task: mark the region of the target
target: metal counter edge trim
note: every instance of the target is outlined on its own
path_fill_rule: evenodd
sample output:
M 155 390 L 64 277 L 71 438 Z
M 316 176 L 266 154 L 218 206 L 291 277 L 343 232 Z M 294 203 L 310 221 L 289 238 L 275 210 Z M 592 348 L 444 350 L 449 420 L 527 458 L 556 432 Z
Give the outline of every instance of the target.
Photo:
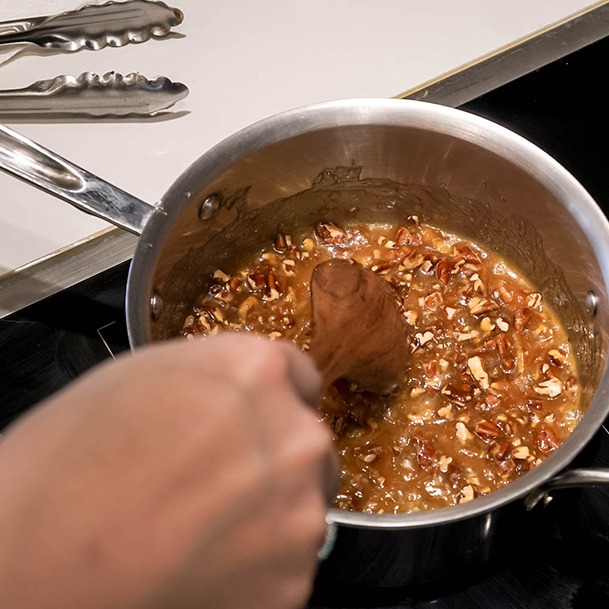
M 7 273 L 0 277 L 0 318 L 4 317 L 110 268 L 130 259 L 133 255 L 138 240 L 138 236 L 118 228 L 110 227 L 91 236 Z

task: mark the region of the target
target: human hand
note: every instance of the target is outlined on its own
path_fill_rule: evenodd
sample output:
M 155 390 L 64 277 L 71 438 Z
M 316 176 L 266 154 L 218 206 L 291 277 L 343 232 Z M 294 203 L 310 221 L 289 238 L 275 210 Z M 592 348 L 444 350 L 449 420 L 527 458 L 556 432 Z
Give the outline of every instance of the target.
M 311 360 L 286 341 L 271 341 L 251 335 L 227 333 L 197 341 L 176 340 L 146 347 L 99 366 L 13 424 L 0 443 L 0 585 L 3 606 L 25 609 L 77 607 L 81 609 L 294 608 L 303 606 L 309 594 L 317 562 L 316 554 L 324 539 L 326 506 L 336 490 L 337 472 L 329 431 L 313 412 L 320 399 L 320 380 Z

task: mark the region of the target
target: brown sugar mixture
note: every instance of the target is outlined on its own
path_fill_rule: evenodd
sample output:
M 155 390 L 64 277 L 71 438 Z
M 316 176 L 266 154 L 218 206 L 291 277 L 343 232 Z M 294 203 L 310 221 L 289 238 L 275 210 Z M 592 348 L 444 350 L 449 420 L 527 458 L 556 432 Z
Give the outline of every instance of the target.
M 315 266 L 330 257 L 351 258 L 381 275 L 391 286 L 410 330 L 408 370 L 401 389 L 388 397 L 374 396 L 340 381 L 327 391 L 321 408 L 322 418 L 332 429 L 342 461 L 342 480 L 335 506 L 343 509 L 375 513 L 401 513 L 435 509 L 465 502 L 502 487 L 539 464 L 565 440 L 582 416 L 574 358 L 564 330 L 543 297 L 498 256 L 445 231 L 420 222 L 414 215 L 404 226 L 364 225 L 343 228 L 320 222 L 310 234 L 297 239 L 279 233 L 268 247 L 243 262 L 241 268 L 216 270 L 208 292 L 203 295 L 183 324 L 183 333 L 188 339 L 228 329 L 261 332 L 275 339 L 289 339 L 306 351 L 311 335 L 310 277 Z

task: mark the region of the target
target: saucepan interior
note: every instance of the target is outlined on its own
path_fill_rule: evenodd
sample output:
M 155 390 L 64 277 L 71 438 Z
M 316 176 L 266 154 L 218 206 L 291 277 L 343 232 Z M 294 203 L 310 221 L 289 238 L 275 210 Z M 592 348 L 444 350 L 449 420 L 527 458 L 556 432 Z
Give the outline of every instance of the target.
M 141 237 L 129 277 L 127 312 L 130 339 L 133 347 L 175 336 L 197 295 L 204 290 L 213 271 L 268 242 L 279 232 L 293 234 L 309 230 L 321 219 L 341 225 L 356 222 L 401 222 L 414 214 L 435 225 L 456 232 L 502 254 L 537 286 L 547 301 L 551 302 L 565 325 L 577 356 L 586 416 L 561 449 L 530 473 L 504 488 L 463 505 L 422 513 L 391 516 L 332 512 L 332 518 L 347 526 L 381 528 L 421 527 L 440 522 L 456 521 L 486 512 L 528 492 L 567 465 L 597 430 L 608 413 L 605 365 L 609 320 L 607 297 L 609 270 L 609 225 L 593 199 L 568 172 L 544 152 L 508 130 L 464 112 L 422 102 L 371 99 L 330 102 L 290 111 L 260 122 L 228 138 L 200 158 L 170 188 Z

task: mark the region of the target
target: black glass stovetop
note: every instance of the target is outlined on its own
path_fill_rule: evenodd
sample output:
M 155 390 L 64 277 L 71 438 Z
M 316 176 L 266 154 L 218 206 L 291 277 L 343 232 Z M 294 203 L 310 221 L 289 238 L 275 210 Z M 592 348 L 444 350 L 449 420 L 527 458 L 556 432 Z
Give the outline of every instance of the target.
M 505 560 L 489 565 L 484 573 L 472 573 L 471 578 L 448 588 L 439 582 L 425 590 L 359 590 L 353 595 L 349 591 L 316 588 L 309 604 L 309 609 L 367 608 L 386 609 L 594 609 L 609 608 L 609 488 L 600 488 L 558 492 L 547 510 L 550 525 L 542 543 L 533 548 L 516 549 Z M 37 403 L 101 361 L 129 348 L 125 323 L 124 303 L 128 261 L 0 320 L 0 429 Z M 487 117 L 516 131 L 547 151 L 575 175 L 609 216 L 609 107 L 604 91 L 604 82 L 609 60 L 609 41 L 607 37 L 461 106 L 465 110 Z M 607 423 L 577 459 L 579 466 L 609 467 L 609 427 Z

